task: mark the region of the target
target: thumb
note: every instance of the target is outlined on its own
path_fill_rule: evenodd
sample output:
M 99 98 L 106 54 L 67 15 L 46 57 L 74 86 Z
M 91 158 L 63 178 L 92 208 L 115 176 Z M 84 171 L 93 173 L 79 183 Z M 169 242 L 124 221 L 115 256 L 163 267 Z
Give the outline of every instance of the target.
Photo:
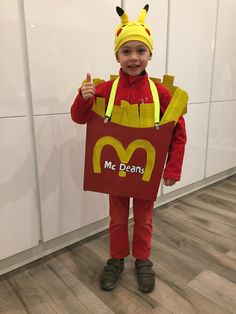
M 86 78 L 87 83 L 88 82 L 92 82 L 91 75 L 90 73 L 87 73 Z

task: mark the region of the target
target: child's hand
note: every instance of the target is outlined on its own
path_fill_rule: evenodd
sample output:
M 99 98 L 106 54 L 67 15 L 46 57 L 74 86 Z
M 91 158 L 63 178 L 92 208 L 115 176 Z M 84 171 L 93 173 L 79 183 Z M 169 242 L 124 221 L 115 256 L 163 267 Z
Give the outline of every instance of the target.
M 82 97 L 85 100 L 87 100 L 91 98 L 95 95 L 95 86 L 93 82 L 92 83 L 91 74 L 89 73 L 87 73 L 86 80 L 87 81 L 83 83 L 80 89 Z
M 170 179 L 164 178 L 164 185 L 169 186 L 173 186 L 176 182 L 176 180 L 172 179 Z

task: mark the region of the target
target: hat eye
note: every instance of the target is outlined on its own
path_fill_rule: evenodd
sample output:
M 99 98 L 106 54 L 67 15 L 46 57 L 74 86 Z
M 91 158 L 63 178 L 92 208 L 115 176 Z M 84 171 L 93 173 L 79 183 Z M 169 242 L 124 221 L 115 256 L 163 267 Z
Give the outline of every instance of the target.
M 118 37 L 121 32 L 122 32 L 122 28 L 121 28 L 117 31 L 116 36 Z
M 146 27 L 145 30 L 148 34 L 150 37 L 151 35 L 151 33 L 150 32 Z

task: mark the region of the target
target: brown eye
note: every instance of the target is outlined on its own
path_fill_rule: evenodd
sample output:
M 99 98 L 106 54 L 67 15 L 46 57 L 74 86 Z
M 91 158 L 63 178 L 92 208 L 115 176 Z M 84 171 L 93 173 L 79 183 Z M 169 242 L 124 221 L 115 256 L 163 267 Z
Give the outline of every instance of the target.
M 118 37 L 122 30 L 122 28 L 120 28 L 117 32 L 116 34 L 117 36 Z
M 141 53 L 145 53 L 147 51 L 145 50 L 147 49 L 142 48 L 138 49 L 138 52 Z

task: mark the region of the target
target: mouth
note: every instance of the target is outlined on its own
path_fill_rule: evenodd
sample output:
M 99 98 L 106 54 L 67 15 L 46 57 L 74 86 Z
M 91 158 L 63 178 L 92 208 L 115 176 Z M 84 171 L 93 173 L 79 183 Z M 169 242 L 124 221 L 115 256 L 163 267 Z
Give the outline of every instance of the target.
M 134 65 L 130 65 L 127 67 L 131 69 L 135 69 L 139 68 L 139 65 L 135 64 Z

